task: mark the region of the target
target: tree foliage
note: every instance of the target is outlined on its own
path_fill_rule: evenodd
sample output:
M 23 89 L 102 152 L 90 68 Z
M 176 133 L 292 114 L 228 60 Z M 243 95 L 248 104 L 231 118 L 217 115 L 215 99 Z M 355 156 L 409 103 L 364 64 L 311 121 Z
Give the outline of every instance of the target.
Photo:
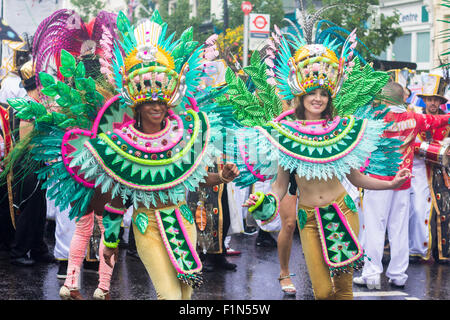
M 364 58 L 369 61 L 375 56 L 380 55 L 390 44 L 394 43 L 395 39 L 403 34 L 402 30 L 399 26 L 399 13 L 392 16 L 386 16 L 380 13 L 379 20 L 379 28 L 369 28 L 367 23 L 371 17 L 371 13 L 368 9 L 370 5 L 380 5 L 380 0 L 322 0 L 323 6 L 334 4 L 342 4 L 339 6 L 331 9 L 324 12 L 322 17 L 350 31 L 357 29 L 357 35 L 370 51 L 362 46 L 357 46 Z
M 105 0 L 70 0 L 71 4 L 77 8 L 77 12 L 85 22 L 91 21 L 89 20 L 93 18 L 99 14 L 97 13 L 104 9 L 105 5 Z

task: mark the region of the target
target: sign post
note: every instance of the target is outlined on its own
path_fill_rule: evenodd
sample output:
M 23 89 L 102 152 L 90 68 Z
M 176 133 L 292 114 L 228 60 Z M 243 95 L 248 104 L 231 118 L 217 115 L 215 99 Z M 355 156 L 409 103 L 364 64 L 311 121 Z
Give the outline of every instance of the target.
M 249 50 L 258 50 L 263 45 L 269 37 L 270 29 L 270 14 L 265 14 L 251 13 L 249 16 L 250 29 L 249 27 L 250 35 Z
M 252 4 L 248 1 L 244 1 L 241 5 L 241 8 L 244 13 L 244 31 L 243 58 L 243 65 L 245 68 L 248 64 L 248 49 L 249 39 L 248 41 L 249 35 L 249 15 L 253 8 Z

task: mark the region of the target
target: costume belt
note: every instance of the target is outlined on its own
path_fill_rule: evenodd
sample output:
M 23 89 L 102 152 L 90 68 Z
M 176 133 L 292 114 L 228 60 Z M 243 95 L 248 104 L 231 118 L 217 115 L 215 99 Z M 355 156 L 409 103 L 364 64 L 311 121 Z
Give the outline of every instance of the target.
M 165 247 L 171 261 L 178 274 L 176 277 L 194 288 L 201 286 L 203 282 L 202 272 L 201 274 L 202 265 L 201 261 L 196 251 L 196 245 L 192 243 L 184 226 L 183 217 L 192 225 L 194 221 L 193 216 L 186 202 L 181 202 L 177 205 L 154 209 L 146 209 L 140 208 L 136 210 L 136 214 L 133 220 L 139 231 L 144 234 L 148 225 L 148 214 L 154 213 L 159 230 Z
M 302 230 L 306 222 L 307 211 L 314 212 L 319 232 L 323 256 L 332 276 L 342 273 L 349 272 L 349 266 L 356 270 L 363 266 L 364 258 L 364 254 L 356 235 L 349 224 L 341 209 L 344 205 L 357 214 L 357 209 L 352 199 L 348 194 L 345 193 L 329 205 L 322 207 L 313 207 L 315 208 L 300 206 L 298 213 L 299 225 Z

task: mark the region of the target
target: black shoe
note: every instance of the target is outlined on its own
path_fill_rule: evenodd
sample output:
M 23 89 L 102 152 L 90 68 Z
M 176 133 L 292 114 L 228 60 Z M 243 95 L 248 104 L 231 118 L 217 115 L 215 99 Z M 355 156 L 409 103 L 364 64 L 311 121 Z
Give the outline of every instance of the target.
M 205 272 L 212 272 L 216 270 L 214 265 L 210 264 L 203 264 L 202 271 Z
M 35 265 L 36 261 L 32 259 L 27 257 L 21 257 L 19 258 L 11 259 L 11 264 L 18 266 L 25 266 L 27 267 Z
M 422 262 L 423 261 L 422 257 L 418 256 L 409 256 L 409 263 L 413 264 Z
M 260 230 L 256 239 L 255 245 L 257 246 L 264 247 L 268 247 L 275 248 L 277 247 L 277 243 L 269 233 L 262 230 Z
M 228 262 L 224 255 L 220 254 L 216 255 L 214 255 L 213 262 L 215 268 L 223 270 L 227 270 L 232 271 L 236 270 L 237 266 L 238 265 Z
M 46 253 L 38 256 L 32 256 L 32 257 L 36 262 L 43 263 L 55 263 L 56 261 L 55 257 L 51 254 L 50 253 Z
M 59 262 L 59 266 L 57 274 L 57 278 L 60 279 L 66 279 L 67 275 L 68 260 L 62 260 L 60 261 Z

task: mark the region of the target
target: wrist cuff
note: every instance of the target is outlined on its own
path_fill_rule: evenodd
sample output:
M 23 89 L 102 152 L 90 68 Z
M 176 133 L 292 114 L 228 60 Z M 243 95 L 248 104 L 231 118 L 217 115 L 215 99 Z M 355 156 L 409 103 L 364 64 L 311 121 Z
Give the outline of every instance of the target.
M 123 214 L 126 212 L 125 208 L 120 208 L 120 209 L 110 206 L 110 204 L 106 204 L 104 208 L 105 208 L 102 221 L 105 230 L 104 233 L 104 238 L 103 242 L 105 246 L 111 248 L 115 248 L 118 246 L 119 240 L 120 227 L 122 223 L 123 218 Z
M 117 248 L 120 241 L 118 240 L 115 242 L 108 242 L 105 240 L 103 240 L 103 243 L 106 247 L 111 248 Z
M 278 214 L 279 210 L 279 200 L 276 195 L 272 193 L 267 193 L 266 195 L 257 192 L 256 194 L 258 195 L 262 194 L 255 205 L 249 208 L 249 212 L 253 215 L 254 218 L 261 221 L 263 225 L 268 223 L 275 219 Z

